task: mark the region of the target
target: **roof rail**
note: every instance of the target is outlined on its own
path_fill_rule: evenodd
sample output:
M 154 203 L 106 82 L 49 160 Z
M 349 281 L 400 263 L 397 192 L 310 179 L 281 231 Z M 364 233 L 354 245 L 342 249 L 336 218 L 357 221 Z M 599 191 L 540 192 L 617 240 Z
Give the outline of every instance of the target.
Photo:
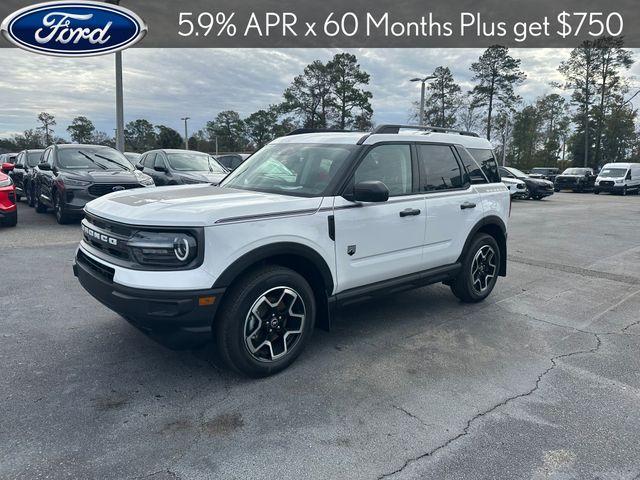
M 286 134 L 286 136 L 290 136 L 295 135 L 311 133 L 322 133 L 349 132 L 353 132 L 353 130 L 335 129 L 324 129 L 304 128 L 298 128 Z
M 384 124 L 378 126 L 373 130 L 372 134 L 398 134 L 401 129 L 406 129 L 421 130 L 442 133 L 456 133 L 462 135 L 475 137 L 479 137 L 479 135 L 473 132 L 466 131 L 443 127 L 424 125 L 412 125 L 390 124 Z

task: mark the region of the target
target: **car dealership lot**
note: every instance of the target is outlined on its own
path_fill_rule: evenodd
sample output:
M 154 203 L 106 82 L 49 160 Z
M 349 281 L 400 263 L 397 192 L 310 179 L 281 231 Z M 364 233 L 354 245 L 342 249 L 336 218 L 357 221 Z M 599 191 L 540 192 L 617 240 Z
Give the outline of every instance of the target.
M 510 227 L 508 276 L 499 280 L 493 295 L 481 304 L 463 305 L 441 284 L 349 307 L 330 333 L 317 330 L 309 348 L 293 366 L 275 377 L 258 380 L 244 379 L 218 367 L 214 349 L 174 352 L 154 343 L 93 299 L 79 286 L 70 269 L 79 234 L 79 225 L 58 226 L 52 214 L 40 215 L 20 203 L 18 228 L 0 230 L 0 259 L 3 287 L 0 292 L 0 395 L 0 478 L 319 478 L 633 478 L 640 473 L 640 444 L 636 441 L 640 422 L 640 197 L 560 193 L 542 201 L 515 201 Z

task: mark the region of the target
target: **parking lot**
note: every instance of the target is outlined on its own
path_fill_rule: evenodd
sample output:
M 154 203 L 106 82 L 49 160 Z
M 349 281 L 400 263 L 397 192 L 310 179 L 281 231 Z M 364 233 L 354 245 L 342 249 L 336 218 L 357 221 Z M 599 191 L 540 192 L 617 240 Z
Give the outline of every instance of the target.
M 220 368 L 213 348 L 173 352 L 153 342 L 92 298 L 77 283 L 70 267 L 79 236 L 79 225 L 57 226 L 53 215 L 39 215 L 20 202 L 18 228 L 0 230 L 1 287 L 0 292 L 0 479 L 62 478 L 237 479 L 309 478 L 313 479 L 518 478 L 640 478 L 640 354 L 640 197 L 559 193 L 543 201 L 514 201 L 510 227 L 508 277 L 500 279 L 493 294 L 482 304 L 462 304 L 441 284 L 349 307 L 330 333 L 318 330 L 309 348 L 294 365 L 279 375 L 261 380 L 245 379 Z

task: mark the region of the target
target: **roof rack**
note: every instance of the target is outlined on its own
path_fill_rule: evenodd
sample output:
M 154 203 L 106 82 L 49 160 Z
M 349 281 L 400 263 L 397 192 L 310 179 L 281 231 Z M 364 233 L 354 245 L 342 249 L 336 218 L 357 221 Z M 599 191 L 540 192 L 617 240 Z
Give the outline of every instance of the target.
M 479 135 L 473 132 L 466 131 L 442 127 L 426 125 L 412 125 L 390 124 L 384 124 L 377 127 L 373 130 L 372 134 L 398 134 L 401 129 L 421 130 L 442 133 L 455 133 L 466 136 L 479 137 Z
M 286 136 L 290 136 L 295 135 L 311 133 L 325 133 L 346 132 L 353 133 L 353 130 L 335 129 L 325 129 L 303 128 L 298 128 L 286 134 Z

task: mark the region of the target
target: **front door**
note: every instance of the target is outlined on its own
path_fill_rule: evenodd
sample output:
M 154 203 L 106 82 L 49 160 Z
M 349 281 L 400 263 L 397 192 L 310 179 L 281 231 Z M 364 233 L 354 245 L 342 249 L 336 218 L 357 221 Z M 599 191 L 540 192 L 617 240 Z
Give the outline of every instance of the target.
M 338 292 L 423 270 L 422 261 L 422 252 L 425 230 L 425 197 L 417 191 L 417 162 L 412 156 L 412 145 L 399 143 L 374 146 L 363 158 L 356 170 L 351 185 L 363 181 L 377 180 L 384 182 L 390 192 L 389 201 L 377 203 L 356 203 L 337 196 L 334 202 L 336 263 Z

